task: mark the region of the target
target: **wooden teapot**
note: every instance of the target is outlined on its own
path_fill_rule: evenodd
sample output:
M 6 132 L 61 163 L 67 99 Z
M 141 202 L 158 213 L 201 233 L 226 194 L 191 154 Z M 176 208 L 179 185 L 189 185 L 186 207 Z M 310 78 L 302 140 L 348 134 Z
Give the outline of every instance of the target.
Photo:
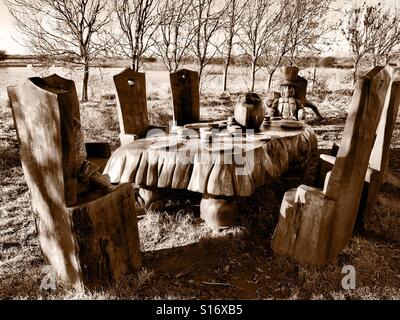
M 235 106 L 234 111 L 234 115 L 236 122 L 240 124 L 240 125 L 249 129 L 259 129 L 263 121 L 264 117 L 264 113 L 265 113 L 263 105 L 262 100 L 258 94 L 252 92 L 248 92 L 242 101 L 239 101 Z

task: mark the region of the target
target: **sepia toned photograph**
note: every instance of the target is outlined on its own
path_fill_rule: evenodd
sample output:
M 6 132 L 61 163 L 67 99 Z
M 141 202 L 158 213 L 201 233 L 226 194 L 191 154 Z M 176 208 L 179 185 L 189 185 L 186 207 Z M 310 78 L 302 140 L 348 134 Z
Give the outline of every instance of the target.
M 0 0 L 0 300 L 111 300 L 152 301 L 145 313 L 151 316 L 247 316 L 252 309 L 245 303 L 278 300 L 400 300 L 400 21 L 400 0 Z

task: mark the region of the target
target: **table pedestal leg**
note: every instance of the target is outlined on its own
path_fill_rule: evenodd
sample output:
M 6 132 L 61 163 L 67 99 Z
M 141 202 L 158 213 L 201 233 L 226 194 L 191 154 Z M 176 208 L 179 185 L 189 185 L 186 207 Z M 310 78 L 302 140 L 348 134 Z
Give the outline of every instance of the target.
M 163 209 L 165 204 L 162 195 L 160 191 L 156 189 L 149 189 L 141 188 L 139 189 L 138 202 L 139 204 L 142 208 L 150 210 L 159 210 Z
M 233 199 L 219 198 L 214 197 L 209 195 L 204 195 L 200 203 L 200 216 L 206 223 L 209 227 L 216 228 L 226 228 L 230 227 L 234 225 L 237 217 L 238 212 L 238 208 Z

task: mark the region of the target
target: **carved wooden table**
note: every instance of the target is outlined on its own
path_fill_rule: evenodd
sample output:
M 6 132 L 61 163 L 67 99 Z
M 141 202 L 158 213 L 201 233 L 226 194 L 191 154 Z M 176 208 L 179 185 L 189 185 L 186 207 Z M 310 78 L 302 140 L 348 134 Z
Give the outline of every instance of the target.
M 141 188 L 139 193 L 148 204 L 157 198 L 157 188 L 183 189 L 203 193 L 203 198 L 200 205 L 201 216 L 210 226 L 225 227 L 233 224 L 237 213 L 237 207 L 234 202 L 235 197 L 246 197 L 252 195 L 257 187 L 271 183 L 289 169 L 290 164 L 305 162 L 311 155 L 315 155 L 317 147 L 317 139 L 311 127 L 305 124 L 299 129 L 282 129 L 279 121 L 273 121 L 270 127 L 264 128 L 251 139 L 244 135 L 232 139 L 226 134 L 220 133 L 211 146 L 226 146 L 223 152 L 218 150 L 210 151 L 210 145 L 202 143 L 197 137 L 184 140 L 183 143 L 171 149 L 155 149 L 152 145 L 168 139 L 176 139 L 170 135 L 163 137 L 151 137 L 137 140 L 119 148 L 113 153 L 106 166 L 104 173 L 109 175 L 112 183 L 132 182 Z

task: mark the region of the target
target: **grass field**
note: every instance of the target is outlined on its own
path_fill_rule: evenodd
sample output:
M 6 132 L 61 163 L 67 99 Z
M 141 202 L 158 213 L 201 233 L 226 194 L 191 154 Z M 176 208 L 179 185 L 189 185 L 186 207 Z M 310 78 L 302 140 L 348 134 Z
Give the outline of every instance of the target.
M 278 218 L 280 204 L 284 191 L 302 182 L 295 178 L 283 178 L 272 185 L 261 189 L 248 199 L 240 202 L 240 222 L 238 226 L 221 232 L 209 230 L 199 217 L 199 194 L 168 191 L 166 209 L 162 212 L 147 212 L 139 222 L 143 267 L 139 273 L 114 287 L 96 291 L 69 291 L 59 286 L 55 292 L 39 291 L 44 263 L 41 255 L 27 188 L 20 163 L 14 125 L 6 95 L 6 85 L 21 84 L 27 76 L 51 74 L 55 72 L 75 80 L 80 92 L 80 72 L 57 69 L 39 70 L 24 68 L 0 69 L 0 285 L 0 298 L 5 299 L 84 299 L 115 298 L 152 299 L 156 298 L 179 299 L 363 299 L 400 299 L 400 293 L 400 168 L 400 128 L 398 119 L 393 137 L 389 181 L 383 187 L 373 216 L 368 223 L 368 230 L 354 236 L 335 264 L 321 268 L 306 266 L 273 254 L 270 248 L 270 239 Z M 317 135 L 320 147 L 329 147 L 340 140 L 346 116 L 346 109 L 351 97 L 351 71 L 335 69 L 318 69 L 314 93 L 308 98 L 317 105 L 325 119 L 320 122 L 311 117 L 309 121 Z M 81 104 L 81 114 L 88 141 L 108 140 L 114 150 L 118 145 L 119 129 L 115 101 L 104 98 L 113 92 L 112 75 L 122 69 L 93 69 L 89 89 L 92 102 Z M 248 90 L 249 78 L 242 68 L 233 68 L 229 80 L 230 94 L 221 92 L 221 76 L 219 67 L 215 67 L 204 85 L 201 100 L 201 116 L 205 118 L 225 118 L 233 113 L 233 107 L 240 94 Z M 149 66 L 146 72 L 149 112 L 152 123 L 167 124 L 172 116 L 168 73 L 157 71 L 157 66 Z M 348 291 L 341 288 L 342 267 L 349 264 L 357 268 L 356 289 Z M 257 92 L 266 95 L 266 74 L 260 73 L 257 80 Z M 310 79 L 311 70 L 302 73 Z M 217 282 L 225 285 L 213 285 L 209 282 Z

